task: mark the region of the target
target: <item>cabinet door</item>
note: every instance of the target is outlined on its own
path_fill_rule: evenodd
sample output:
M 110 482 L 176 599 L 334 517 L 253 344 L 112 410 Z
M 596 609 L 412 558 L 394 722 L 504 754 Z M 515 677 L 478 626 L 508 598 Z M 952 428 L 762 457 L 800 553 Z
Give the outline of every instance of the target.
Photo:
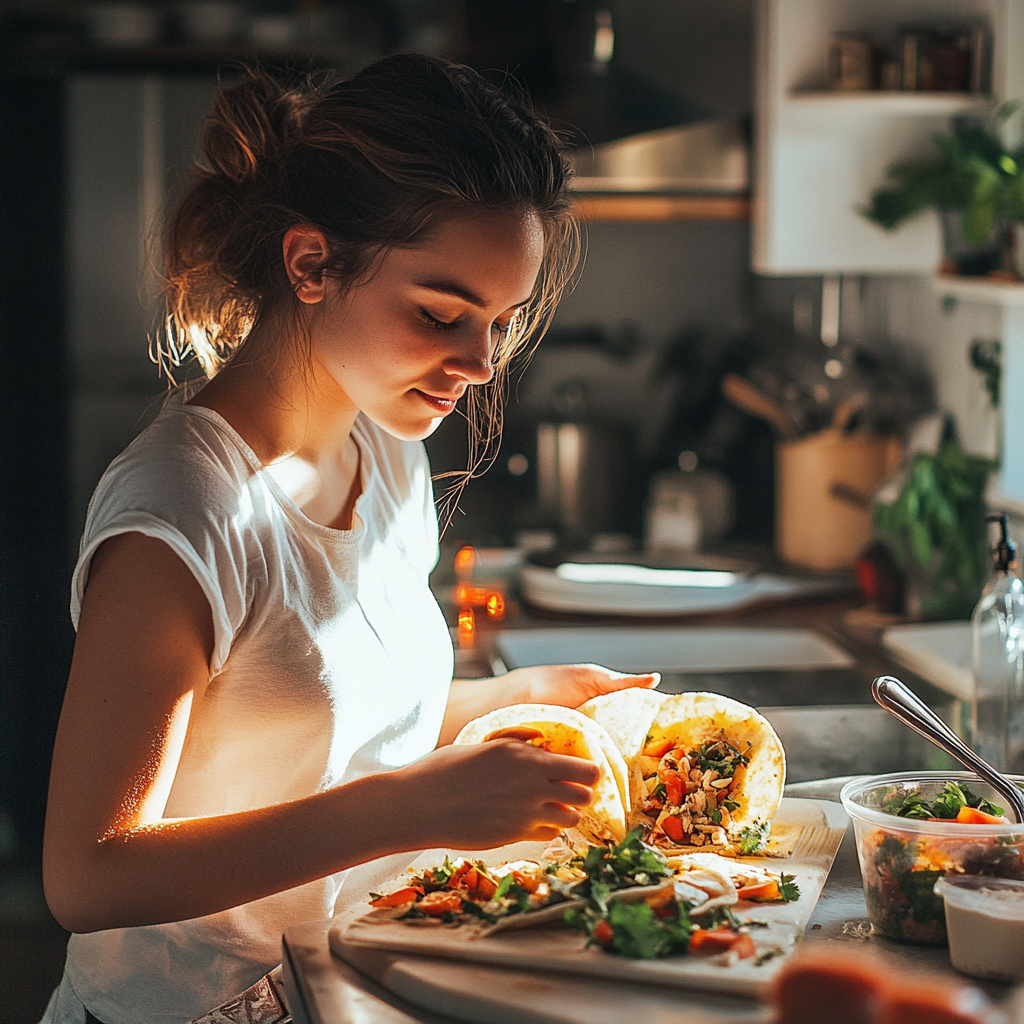
M 916 93 L 827 93 L 827 54 L 835 32 L 868 32 L 879 43 L 894 39 L 898 25 L 909 23 L 928 25 L 986 23 L 993 35 L 993 84 L 996 95 L 1005 95 L 1009 85 L 1007 55 L 1020 13 L 1008 9 L 1017 0 L 757 0 L 755 105 L 756 117 L 756 152 L 752 252 L 754 270 L 766 274 L 815 274 L 819 273 L 914 274 L 934 272 L 941 257 L 937 216 L 926 214 L 889 234 L 865 220 L 857 210 L 884 180 L 887 167 L 896 160 L 932 153 L 931 135 L 948 129 L 950 115 L 991 109 L 992 99 L 968 95 Z

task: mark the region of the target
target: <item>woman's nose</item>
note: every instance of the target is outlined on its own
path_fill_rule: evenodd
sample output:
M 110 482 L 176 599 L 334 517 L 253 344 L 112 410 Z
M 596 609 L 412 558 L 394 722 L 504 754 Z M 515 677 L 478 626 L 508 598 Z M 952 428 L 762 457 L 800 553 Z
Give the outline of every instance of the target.
M 480 339 L 475 338 L 451 349 L 444 362 L 444 369 L 448 374 L 461 377 L 470 384 L 485 384 L 492 379 L 494 372 L 492 361 L 494 345 L 489 332 L 486 338 Z

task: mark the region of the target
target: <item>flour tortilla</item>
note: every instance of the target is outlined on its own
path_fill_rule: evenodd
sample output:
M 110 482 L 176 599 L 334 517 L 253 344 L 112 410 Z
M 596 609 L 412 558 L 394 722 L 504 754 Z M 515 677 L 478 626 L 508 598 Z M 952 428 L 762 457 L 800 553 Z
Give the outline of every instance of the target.
M 538 704 L 520 704 L 496 710 L 467 724 L 455 739 L 455 744 L 464 745 L 480 743 L 499 730 L 521 727 L 537 730 L 542 735 L 532 742 L 551 752 L 580 757 L 593 761 L 601 770 L 594 792 L 594 800 L 588 808 L 581 808 L 581 817 L 577 829 L 588 843 L 605 844 L 610 841 L 619 842 L 625 837 L 627 815 L 630 808 L 628 781 L 626 765 L 614 742 L 604 729 L 591 719 L 575 710 L 558 706 Z
M 666 699 L 666 695 L 650 689 L 630 687 L 593 698 L 580 706 L 579 710 L 605 729 L 625 760 L 628 772 L 628 784 L 631 808 L 640 808 L 647 794 L 640 766 L 640 758 L 652 721 Z
M 718 738 L 723 729 L 726 740 L 751 759 L 747 765 L 735 771 L 736 784 L 730 795 L 741 805 L 731 813 L 732 824 L 729 831 L 738 830 L 757 821 L 770 821 L 780 807 L 785 783 L 785 755 L 781 742 L 768 721 L 751 707 L 718 694 L 695 692 L 667 696 L 650 724 L 649 733 L 654 741 L 667 737 L 676 745 L 688 750 Z M 639 810 L 639 805 L 634 805 L 634 818 Z

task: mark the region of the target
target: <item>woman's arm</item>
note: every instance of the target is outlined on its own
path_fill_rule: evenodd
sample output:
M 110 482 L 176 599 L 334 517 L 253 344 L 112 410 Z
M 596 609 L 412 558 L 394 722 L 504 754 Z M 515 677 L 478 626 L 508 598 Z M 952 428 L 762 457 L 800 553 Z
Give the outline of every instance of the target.
M 522 838 L 548 838 L 579 818 L 575 808 L 589 803 L 597 766 L 576 758 L 558 757 L 513 740 L 436 752 L 399 771 L 380 773 L 301 799 L 246 812 L 168 821 L 161 817 L 185 740 L 191 706 L 201 701 L 208 679 L 214 632 L 209 604 L 188 568 L 165 543 L 133 533 L 107 540 L 93 560 L 53 759 L 44 850 L 44 880 L 49 907 L 63 927 L 76 932 L 168 922 L 211 914 L 287 889 L 381 855 L 442 845 L 483 848 Z
M 624 674 L 593 664 L 528 666 L 513 670 L 504 675 L 486 679 L 453 680 L 438 745 L 451 743 L 466 723 L 498 708 L 520 703 L 541 703 L 576 708 L 593 697 L 616 690 L 634 687 L 652 688 L 660 681 L 660 673 L 638 674 Z

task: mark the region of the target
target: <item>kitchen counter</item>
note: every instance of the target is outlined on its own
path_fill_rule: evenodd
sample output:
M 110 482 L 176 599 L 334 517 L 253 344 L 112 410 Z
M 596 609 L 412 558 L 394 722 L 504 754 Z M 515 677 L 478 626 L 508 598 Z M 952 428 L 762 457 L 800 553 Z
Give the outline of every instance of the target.
M 284 935 L 285 980 L 289 1004 L 297 1024 L 450 1024 L 455 1019 L 476 1024 L 580 1024 L 587 1016 L 587 1024 L 601 1024 L 601 1020 L 627 1020 L 656 1007 L 649 1001 L 660 997 L 648 990 L 641 1008 L 639 990 L 625 983 L 584 981 L 578 989 L 579 1000 L 599 1000 L 604 1008 L 544 1001 L 545 984 L 557 984 L 543 976 L 460 963 L 458 973 L 479 972 L 479 990 L 487 998 L 475 1001 L 453 992 L 450 1003 L 431 1007 L 415 1006 L 388 991 L 374 979 L 386 977 L 392 961 L 384 955 L 363 959 L 360 971 L 330 955 L 327 942 L 330 920 L 291 927 Z M 847 833 L 803 940 L 833 946 L 838 957 L 851 948 L 870 949 L 893 972 L 930 971 L 952 972 L 947 949 L 905 945 L 871 934 L 851 828 Z M 666 1022 L 699 1019 L 705 1024 L 770 1021 L 768 1009 L 756 1003 L 672 989 L 664 991 L 661 1019 Z M 787 786 L 787 795 L 835 800 L 845 779 L 836 778 Z M 421 975 L 430 976 L 436 961 L 405 957 Z M 525 988 L 532 988 L 536 999 L 530 1010 L 516 1004 Z M 981 985 L 996 999 L 1004 998 L 1010 987 L 992 983 Z M 438 1000 L 437 992 L 422 999 L 425 1004 Z

